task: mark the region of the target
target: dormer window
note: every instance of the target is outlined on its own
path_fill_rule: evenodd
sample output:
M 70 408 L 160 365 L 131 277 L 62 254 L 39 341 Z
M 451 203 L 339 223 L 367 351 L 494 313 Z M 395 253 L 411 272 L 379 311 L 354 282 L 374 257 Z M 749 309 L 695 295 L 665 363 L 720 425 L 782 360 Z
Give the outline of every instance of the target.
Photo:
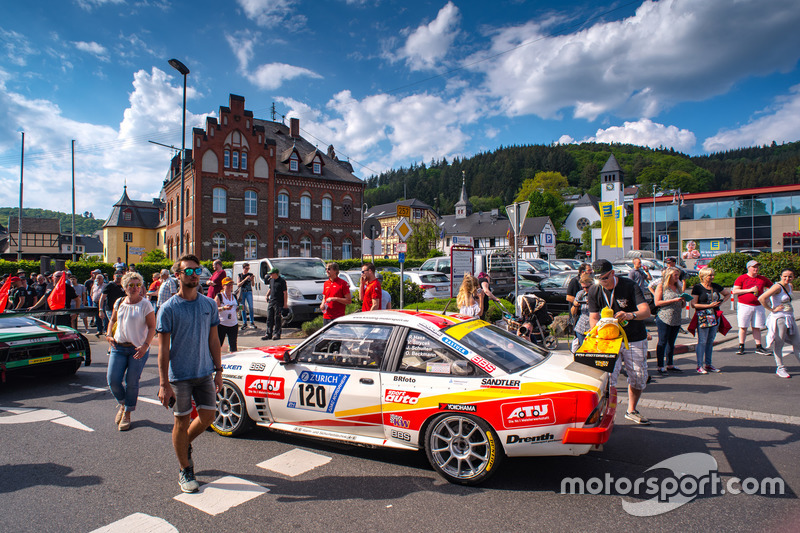
M 297 172 L 299 168 L 299 159 L 296 153 L 293 153 L 290 157 L 289 166 L 289 170 L 293 172 Z
M 123 220 L 126 221 L 131 221 L 132 219 L 132 211 L 129 209 L 125 209 L 122 214 L 123 214 Z
M 313 172 L 316 176 L 317 175 L 321 174 L 321 164 L 318 162 L 314 162 L 313 165 Z

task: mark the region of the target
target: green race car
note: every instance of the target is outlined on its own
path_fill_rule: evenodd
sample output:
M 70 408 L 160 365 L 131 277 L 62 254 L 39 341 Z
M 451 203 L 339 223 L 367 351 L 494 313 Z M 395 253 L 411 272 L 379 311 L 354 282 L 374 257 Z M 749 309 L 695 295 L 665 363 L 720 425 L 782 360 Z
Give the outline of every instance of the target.
M 0 375 L 5 382 L 6 373 L 26 369 L 48 367 L 70 373 L 75 373 L 84 361 L 87 367 L 92 362 L 89 341 L 75 329 L 65 326 L 56 326 L 31 316 L 5 314 L 0 316 Z

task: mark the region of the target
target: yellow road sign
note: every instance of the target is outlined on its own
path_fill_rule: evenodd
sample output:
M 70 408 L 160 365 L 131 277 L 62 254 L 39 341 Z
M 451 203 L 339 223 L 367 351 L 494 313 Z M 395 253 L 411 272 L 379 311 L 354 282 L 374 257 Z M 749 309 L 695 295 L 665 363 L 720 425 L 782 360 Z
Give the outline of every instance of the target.
M 395 226 L 394 231 L 399 237 L 401 241 L 406 241 L 408 237 L 412 234 L 413 230 L 407 220 L 403 217 L 401 218 L 399 223 Z
M 406 206 L 398 205 L 397 208 L 397 217 L 410 217 L 411 215 L 411 210 L 410 206 Z

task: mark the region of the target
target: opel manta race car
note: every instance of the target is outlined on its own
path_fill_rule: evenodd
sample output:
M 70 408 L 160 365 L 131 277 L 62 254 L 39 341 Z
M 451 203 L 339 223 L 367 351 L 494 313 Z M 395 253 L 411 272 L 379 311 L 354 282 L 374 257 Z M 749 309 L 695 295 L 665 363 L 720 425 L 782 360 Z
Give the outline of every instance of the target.
M 420 311 L 382 311 L 352 314 L 339 319 L 296 346 L 266 347 L 238 352 L 223 359 L 223 387 L 217 397 L 217 415 L 211 427 L 222 436 L 236 436 L 256 425 L 283 431 L 356 444 L 424 451 L 435 470 L 450 482 L 469 485 L 481 483 L 496 471 L 504 456 L 580 455 L 609 440 L 616 408 L 616 391 L 609 387 L 608 373 L 575 362 L 569 353 L 549 352 L 483 321 L 459 315 L 445 315 Z

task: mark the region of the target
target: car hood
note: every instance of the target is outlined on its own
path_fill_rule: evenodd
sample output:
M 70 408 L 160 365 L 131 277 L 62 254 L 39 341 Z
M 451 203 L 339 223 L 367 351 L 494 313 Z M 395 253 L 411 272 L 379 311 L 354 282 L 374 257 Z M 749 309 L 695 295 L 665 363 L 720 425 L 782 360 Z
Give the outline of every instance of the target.
M 574 361 L 573 355 L 566 351 L 554 351 L 547 359 L 540 364 L 521 373 L 524 378 L 538 381 L 559 382 L 566 382 L 574 384 L 579 387 L 589 389 L 601 389 L 605 387 L 609 374 L 605 372 Z

